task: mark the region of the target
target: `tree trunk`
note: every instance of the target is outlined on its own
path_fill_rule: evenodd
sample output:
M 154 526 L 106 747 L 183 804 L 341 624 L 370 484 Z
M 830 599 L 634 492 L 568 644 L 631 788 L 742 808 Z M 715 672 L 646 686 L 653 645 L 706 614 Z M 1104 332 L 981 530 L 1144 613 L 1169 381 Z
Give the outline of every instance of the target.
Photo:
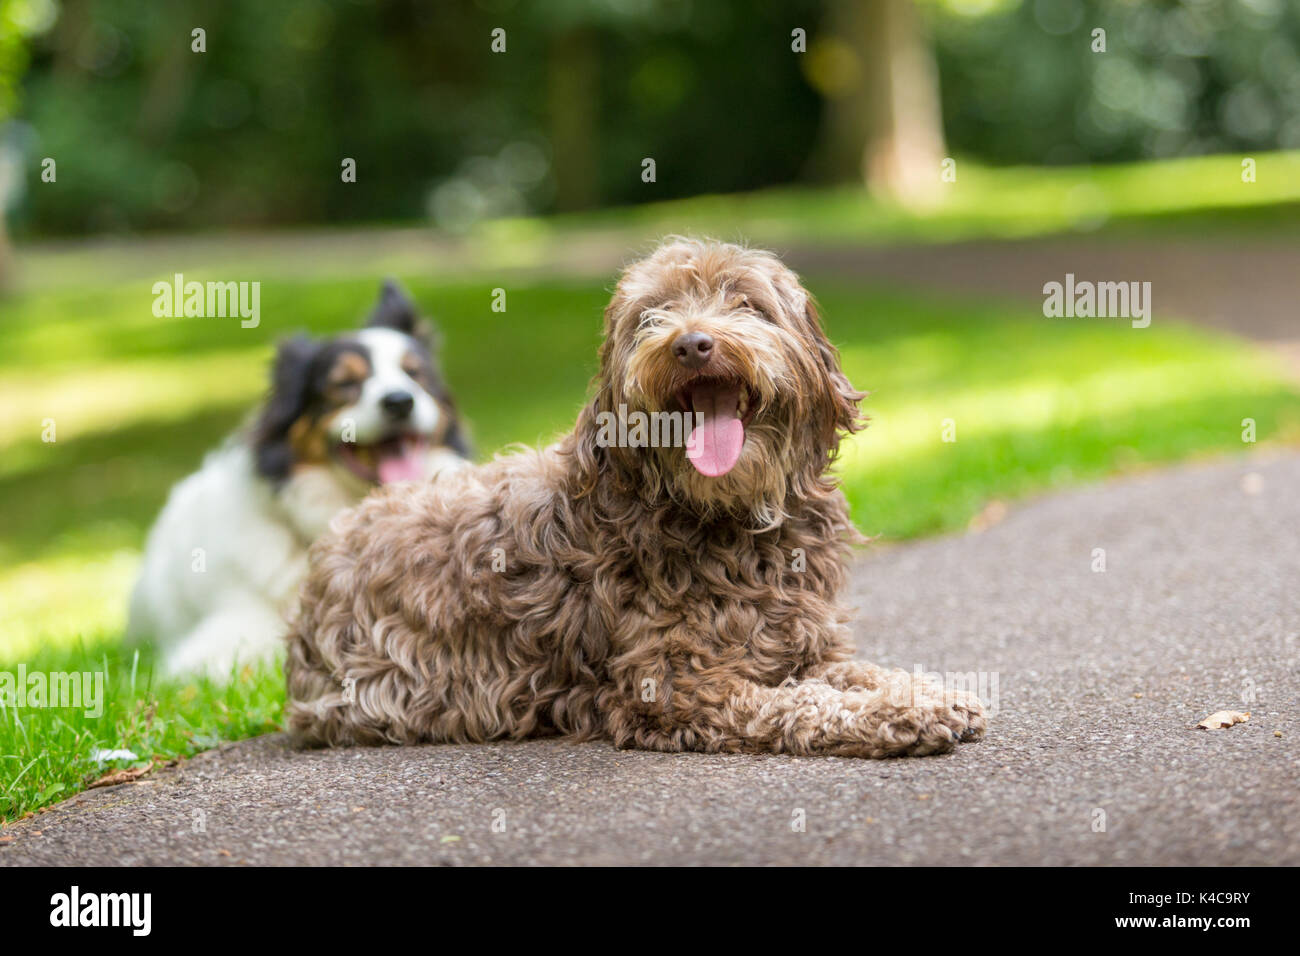
M 14 276 L 12 247 L 8 237 L 6 220 L 3 210 L 3 205 L 0 201 L 0 295 L 11 289 Z
M 170 138 L 180 121 L 190 98 L 195 71 L 201 69 L 203 54 L 194 54 L 191 49 L 191 26 L 194 16 L 182 9 L 175 8 L 162 15 L 170 17 L 169 41 L 153 60 L 145 64 L 149 72 L 136 116 L 136 132 L 148 145 L 159 146 Z M 211 39 L 217 18 L 215 9 L 202 22 Z
M 555 206 L 558 211 L 581 210 L 595 205 L 599 192 L 595 129 L 599 78 L 599 58 L 595 35 L 591 31 L 579 28 L 565 31 L 555 36 L 550 50 L 548 89 L 551 141 L 556 189 Z
M 872 193 L 911 205 L 924 205 L 937 198 L 945 149 L 937 70 L 923 26 L 911 0 L 868 0 L 830 4 L 828 31 L 843 45 L 844 88 L 823 90 L 829 99 L 823 148 L 823 170 L 834 180 L 863 179 Z

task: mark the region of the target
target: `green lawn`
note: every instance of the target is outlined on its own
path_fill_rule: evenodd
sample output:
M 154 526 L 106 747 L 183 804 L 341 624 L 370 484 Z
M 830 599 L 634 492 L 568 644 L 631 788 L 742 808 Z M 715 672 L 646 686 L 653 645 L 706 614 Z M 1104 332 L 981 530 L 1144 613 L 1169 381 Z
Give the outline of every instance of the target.
M 28 674 L 38 671 L 99 672 L 105 674 L 101 711 L 89 716 L 85 708 L 0 708 L 0 823 L 71 795 L 93 780 L 116 770 L 147 767 L 153 762 L 189 756 L 227 741 L 274 731 L 278 726 L 284 698 L 283 675 L 271 667 L 243 670 L 235 679 L 219 685 L 207 680 L 168 683 L 154 679 L 149 655 L 123 652 L 115 638 L 104 638 L 69 647 L 55 646 L 39 651 L 24 661 Z M 96 749 L 131 751 L 136 757 L 99 761 L 93 758 Z M 17 671 L 17 664 L 11 661 L 1 666 Z
M 350 328 L 371 302 L 384 269 L 293 276 L 266 262 L 260 328 L 241 329 L 236 319 L 155 319 L 149 281 L 86 279 L 45 285 L 1 303 L 0 418 L 0 671 L 104 671 L 109 705 L 98 719 L 77 711 L 33 708 L 0 710 L 0 821 L 65 797 L 104 770 L 89 757 L 95 748 L 132 750 L 140 760 L 181 755 L 275 727 L 284 695 L 275 670 L 243 672 L 228 688 L 156 680 L 150 659 L 124 655 L 118 646 L 126 598 L 145 533 L 171 485 L 198 465 L 203 452 L 238 424 L 262 391 L 274 340 L 293 330 L 331 331 Z M 1300 392 L 1275 360 L 1247 343 L 1158 317 L 1146 330 L 1119 320 L 1046 320 L 1034 308 L 819 279 L 807 277 L 854 384 L 869 390 L 870 428 L 847 444 L 839 466 L 860 528 L 890 540 L 964 528 L 987 505 L 1158 463 L 1243 450 L 1242 420 L 1254 419 L 1259 442 L 1300 442 Z M 442 280 L 397 269 L 446 336 L 444 366 L 484 457 L 510 441 L 544 441 L 568 427 L 585 397 L 611 278 L 541 281 L 507 273 Z M 800 233 L 815 222 L 833 237 L 839 216 L 847 239 L 865 239 L 869 230 L 830 193 L 804 198 L 801 218 L 783 195 L 691 200 L 672 229 L 707 231 L 711 215 Z M 1048 208 L 1078 184 L 1062 173 L 1022 186 Z M 1159 196 L 1129 195 L 1142 177 L 1122 170 L 1108 188 L 1135 209 L 1161 207 Z M 633 247 L 658 233 L 664 206 L 612 221 L 640 234 Z M 526 246 L 545 230 L 572 231 L 574 223 L 539 226 L 534 222 L 494 226 Z M 491 311 L 492 288 L 508 290 L 508 312 Z M 1239 208 L 1266 223 L 1283 207 Z M 997 189 L 1010 193 L 1015 180 L 1000 171 Z M 1211 172 L 1226 175 L 1231 164 L 1216 159 Z M 55 441 L 41 440 L 52 419 Z M 1186 201 L 1179 215 L 1198 214 Z
M 409 222 L 395 223 L 402 235 L 380 223 L 296 232 L 146 237 L 145 241 L 68 241 L 21 246 L 23 287 L 33 291 L 53 288 L 80 289 L 88 302 L 112 283 L 173 273 L 308 280 L 392 274 L 434 275 L 449 279 L 523 269 L 607 272 L 609 252 L 632 253 L 667 233 L 691 233 L 776 247 L 854 246 L 1073 235 L 1095 239 L 1178 238 L 1260 239 L 1300 237 L 1300 151 L 1254 154 L 1256 182 L 1243 182 L 1239 154 L 1087 167 L 988 167 L 958 156 L 955 182 L 941 184 L 931 206 L 909 209 L 880 202 L 855 185 L 837 187 L 781 186 L 752 192 L 654 202 L 656 186 L 647 183 L 647 202 L 637 206 L 578 214 L 490 221 L 457 238 L 432 237 Z
M 701 196 L 583 214 L 491 222 L 477 230 L 481 246 L 526 262 L 530 249 L 543 249 L 569 237 L 599 233 L 612 242 L 639 244 L 648 236 L 687 232 L 780 245 L 922 243 L 1067 234 L 1113 237 L 1195 236 L 1208 227 L 1218 236 L 1300 235 L 1300 151 L 1252 154 L 1255 181 L 1243 182 L 1242 155 L 1222 155 L 1088 167 L 989 167 L 957 157 L 954 181 L 940 184 L 931 203 L 910 209 L 880 202 L 854 184 L 836 188 L 799 186 L 771 188 L 750 193 Z

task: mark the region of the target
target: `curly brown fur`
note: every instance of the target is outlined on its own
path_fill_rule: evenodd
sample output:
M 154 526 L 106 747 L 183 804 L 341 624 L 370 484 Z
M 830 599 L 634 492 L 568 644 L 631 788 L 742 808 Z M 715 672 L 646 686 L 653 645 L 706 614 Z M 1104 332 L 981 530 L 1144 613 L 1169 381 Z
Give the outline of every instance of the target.
M 674 239 L 626 270 L 608 307 L 594 401 L 583 410 L 572 433 L 550 448 L 513 455 L 418 486 L 381 490 L 336 520 L 333 531 L 317 543 L 290 639 L 288 727 L 306 744 L 461 742 L 560 734 L 658 750 L 743 751 L 876 757 L 938 752 L 983 734 L 985 717 L 977 699 L 853 659 L 844 610 L 836 601 L 854 532 L 843 496 L 828 472 L 843 433 L 861 428 L 858 400 L 797 277 L 769 253 L 718 243 Z M 599 414 L 619 409 L 664 411 L 702 375 L 744 383 L 754 407 L 735 466 L 717 478 L 699 473 L 681 448 L 607 448 L 597 441 Z M 673 357 L 672 345 L 683 332 L 705 332 L 716 344 L 707 368 L 693 372 Z

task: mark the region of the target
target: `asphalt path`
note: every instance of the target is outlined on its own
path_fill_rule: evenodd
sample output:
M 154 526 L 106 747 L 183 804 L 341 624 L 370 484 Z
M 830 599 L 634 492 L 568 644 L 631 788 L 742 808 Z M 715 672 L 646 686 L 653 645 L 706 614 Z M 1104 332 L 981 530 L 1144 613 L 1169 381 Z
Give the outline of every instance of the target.
M 1300 455 L 1291 453 L 1157 471 L 1029 502 L 981 532 L 882 549 L 855 562 L 851 587 L 861 656 L 889 665 L 974 678 L 996 713 L 985 740 L 944 756 L 891 760 L 654 754 L 552 740 L 492 745 L 294 751 L 279 734 L 233 744 L 125 785 L 92 790 L 4 830 L 0 865 L 87 864 L 1300 864 Z M 1200 718 L 1224 709 L 1251 713 L 1248 722 L 1219 731 L 1194 729 Z

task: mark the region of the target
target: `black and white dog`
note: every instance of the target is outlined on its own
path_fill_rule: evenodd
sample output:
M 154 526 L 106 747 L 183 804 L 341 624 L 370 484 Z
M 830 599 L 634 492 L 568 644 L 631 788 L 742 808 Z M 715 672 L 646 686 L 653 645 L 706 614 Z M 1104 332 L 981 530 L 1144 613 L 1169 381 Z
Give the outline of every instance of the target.
M 141 573 L 132 596 L 128 636 L 137 640 L 152 640 L 165 653 L 164 668 L 171 673 L 201 672 L 217 678 L 229 677 L 238 663 L 271 658 L 282 645 L 285 615 L 307 570 L 307 549 L 339 511 L 356 503 L 378 484 L 432 478 L 439 470 L 466 465 L 469 451 L 454 404 L 434 362 L 432 334 L 406 295 L 392 281 L 385 283 L 368 323 L 360 331 L 321 341 L 300 337 L 282 343 L 275 358 L 270 396 L 252 424 L 208 455 L 199 471 L 177 484 L 148 537 Z

